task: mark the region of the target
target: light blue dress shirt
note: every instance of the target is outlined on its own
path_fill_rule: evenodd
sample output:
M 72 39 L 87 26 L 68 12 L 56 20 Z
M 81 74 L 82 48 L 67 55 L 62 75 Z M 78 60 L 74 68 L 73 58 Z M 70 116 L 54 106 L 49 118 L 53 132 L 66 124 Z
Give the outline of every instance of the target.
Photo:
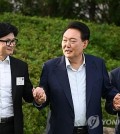
M 70 64 L 69 60 L 66 58 L 65 57 L 66 62 L 66 66 L 69 80 L 71 90 L 72 98 L 73 102 L 74 110 L 75 117 L 74 126 L 85 126 L 86 124 L 86 77 L 85 62 L 85 58 L 83 55 L 84 59 L 84 60 L 82 64 L 79 68 L 78 70 L 73 69 L 71 65 Z

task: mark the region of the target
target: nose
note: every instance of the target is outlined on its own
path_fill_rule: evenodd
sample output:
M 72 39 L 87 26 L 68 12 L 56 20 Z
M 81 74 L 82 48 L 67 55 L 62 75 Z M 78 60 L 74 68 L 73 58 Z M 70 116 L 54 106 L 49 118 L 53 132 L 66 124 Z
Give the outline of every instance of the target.
M 71 44 L 69 40 L 67 40 L 66 45 L 68 47 L 70 47 Z

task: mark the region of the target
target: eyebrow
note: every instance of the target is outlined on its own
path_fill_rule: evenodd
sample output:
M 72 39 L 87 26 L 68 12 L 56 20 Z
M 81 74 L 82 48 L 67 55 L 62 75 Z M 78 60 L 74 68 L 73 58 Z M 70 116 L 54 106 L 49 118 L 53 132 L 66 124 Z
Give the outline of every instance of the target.
M 64 36 L 63 37 L 63 38 L 72 39 L 78 40 L 77 39 L 72 37 L 73 38 L 68 38 Z
M 4 40 L 13 40 L 17 38 L 14 38 L 12 39 L 8 38 Z

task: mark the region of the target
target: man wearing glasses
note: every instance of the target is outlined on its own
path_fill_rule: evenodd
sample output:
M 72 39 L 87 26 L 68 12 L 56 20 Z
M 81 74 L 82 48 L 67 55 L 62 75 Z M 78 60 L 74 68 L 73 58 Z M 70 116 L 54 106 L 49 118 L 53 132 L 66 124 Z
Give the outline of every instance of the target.
M 25 101 L 30 102 L 34 101 L 33 100 L 32 89 L 33 87 L 30 81 L 28 71 L 28 65 L 24 62 L 20 60 L 10 56 L 11 55 L 13 54 L 15 46 L 16 46 L 18 39 L 17 41 L 16 37 L 18 33 L 18 29 L 14 26 L 8 23 L 0 23 L 0 134 L 23 134 L 23 122 L 22 103 L 22 97 Z

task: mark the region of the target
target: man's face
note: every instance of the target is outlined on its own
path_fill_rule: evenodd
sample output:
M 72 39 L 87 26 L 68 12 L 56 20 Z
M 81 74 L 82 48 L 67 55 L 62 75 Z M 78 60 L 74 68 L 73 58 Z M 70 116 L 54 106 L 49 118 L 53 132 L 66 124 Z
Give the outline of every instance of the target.
M 9 55 L 13 54 L 14 49 L 16 44 L 15 43 L 14 41 L 15 37 L 13 33 L 12 33 L 8 34 L 8 35 L 1 38 L 0 39 L 1 40 L 0 43 L 0 56 L 3 57 L 7 57 Z M 7 43 L 3 41 L 8 41 L 8 43 Z M 9 43 L 10 42 L 12 43 Z M 9 44 L 10 44 L 10 45 L 9 46 Z
M 70 28 L 71 29 L 66 30 L 64 34 L 63 33 L 62 46 L 63 54 L 64 54 L 66 58 L 67 56 L 67 58 L 72 60 L 73 59 L 79 59 L 83 53 L 83 48 L 84 50 L 87 46 L 88 42 L 87 40 L 83 41 L 82 42 L 81 35 L 81 34 L 79 30 Z

